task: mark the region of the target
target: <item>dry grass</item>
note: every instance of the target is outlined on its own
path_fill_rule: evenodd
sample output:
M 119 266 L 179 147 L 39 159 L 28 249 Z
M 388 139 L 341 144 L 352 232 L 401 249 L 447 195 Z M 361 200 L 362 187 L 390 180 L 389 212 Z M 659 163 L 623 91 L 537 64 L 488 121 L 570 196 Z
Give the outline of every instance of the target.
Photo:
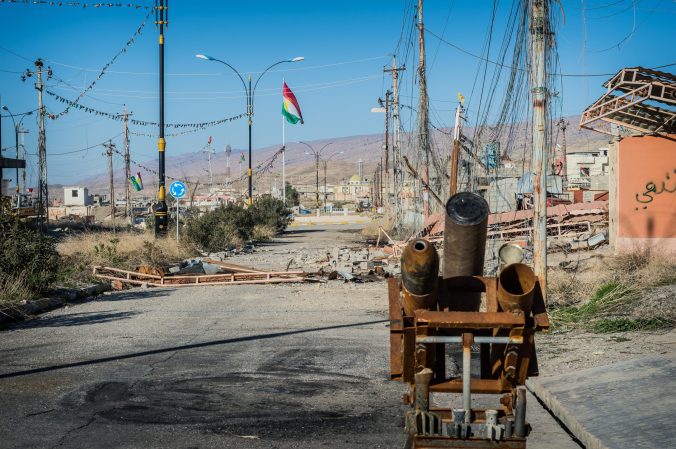
M 140 265 L 162 265 L 178 261 L 195 255 L 195 250 L 189 246 L 177 242 L 172 238 L 155 239 L 152 233 L 124 232 L 88 232 L 80 234 L 69 236 L 57 244 L 57 250 L 64 261 L 64 272 L 61 277 L 66 284 L 68 280 L 79 281 L 87 281 L 93 265 L 103 265 L 126 269 L 133 269 Z
M 362 229 L 361 234 L 367 239 L 377 239 L 379 235 L 379 229 L 382 227 L 391 237 L 396 238 L 392 234 L 394 223 L 385 216 L 382 216 L 375 219 L 369 223 Z M 387 239 L 384 235 L 380 239 Z
M 0 274 L 0 309 L 14 307 L 19 305 L 27 301 L 35 298 L 35 293 L 25 285 L 26 283 L 23 275 L 15 276 L 11 276 Z
M 276 227 L 269 225 L 262 225 L 256 224 L 258 225 L 254 225 L 252 233 L 252 238 L 257 241 L 268 241 L 272 239 L 277 233 Z
M 571 327 L 589 328 L 599 332 L 611 332 L 623 330 L 651 329 L 676 325 L 676 296 L 674 292 L 676 285 L 676 257 L 645 249 L 639 249 L 633 252 L 589 261 L 572 273 L 557 269 L 551 270 L 548 276 L 548 301 L 553 323 L 560 327 Z

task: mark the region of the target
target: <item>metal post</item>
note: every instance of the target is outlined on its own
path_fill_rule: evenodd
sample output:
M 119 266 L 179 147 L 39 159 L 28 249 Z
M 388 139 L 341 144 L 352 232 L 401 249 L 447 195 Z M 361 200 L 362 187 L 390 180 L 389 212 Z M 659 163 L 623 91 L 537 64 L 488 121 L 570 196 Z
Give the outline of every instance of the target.
M 22 154 L 22 158 L 25 162 L 26 158 L 26 154 L 25 141 L 24 137 L 25 135 L 28 131 L 22 128 L 21 131 L 21 140 Z M 26 185 L 26 169 L 25 164 L 22 170 L 22 192 L 25 193 L 27 188 Z
M 248 163 L 248 204 L 251 205 L 253 204 L 253 191 L 252 168 L 252 130 L 253 108 L 252 81 L 251 75 L 249 75 L 248 82 L 249 80 L 247 96 L 248 120 L 248 154 L 249 158 Z
M 115 204 L 114 185 L 113 164 L 112 160 L 113 148 L 114 146 L 110 140 L 107 147 L 109 179 L 110 210 L 110 214 L 113 226 L 113 232 L 117 231 L 116 230 L 115 221 L 115 215 L 116 209 Z
M 316 208 L 319 209 L 319 153 L 315 153 L 316 165 Z
M 548 94 L 546 84 L 546 53 L 548 49 L 549 29 L 549 12 L 548 0 L 531 0 L 530 5 L 531 16 L 530 20 L 531 48 L 532 61 L 531 66 L 531 95 L 533 108 L 532 165 L 534 171 L 533 190 L 534 207 L 533 228 L 533 256 L 535 273 L 538 276 L 543 295 L 546 301 L 547 269 L 547 180 L 547 128 L 546 115 Z
M 326 158 L 324 161 L 323 159 L 324 171 L 324 189 L 323 196 L 324 202 L 323 200 L 324 211 L 326 211 L 327 207 L 327 165 L 328 161 Z
M 125 201 L 125 217 L 129 220 L 131 217 L 131 203 L 130 180 L 131 176 L 130 165 L 130 151 L 129 144 L 128 121 L 128 115 L 125 107 L 124 114 L 124 134 L 125 156 Z
M 464 421 L 468 424 L 471 422 L 471 348 L 473 341 L 473 335 L 470 333 L 462 333 L 463 345 L 463 355 L 462 376 L 463 390 L 462 394 L 463 398 L 463 407 L 465 411 Z
M 176 240 L 178 243 L 179 239 L 179 207 L 180 199 L 176 198 Z
M 168 6 L 164 3 L 169 0 L 156 0 L 156 23 L 159 27 L 159 123 L 158 153 L 159 165 L 159 173 L 157 203 L 155 210 L 155 236 L 166 236 L 168 228 L 168 210 L 166 202 L 165 171 L 165 156 L 166 142 L 164 138 L 164 25 L 168 23 Z
M 459 160 L 460 134 L 462 111 L 462 105 L 459 104 L 456 111 L 455 124 L 453 138 L 454 138 L 451 159 L 451 170 L 449 186 L 449 195 L 452 196 L 457 192 L 458 168 Z

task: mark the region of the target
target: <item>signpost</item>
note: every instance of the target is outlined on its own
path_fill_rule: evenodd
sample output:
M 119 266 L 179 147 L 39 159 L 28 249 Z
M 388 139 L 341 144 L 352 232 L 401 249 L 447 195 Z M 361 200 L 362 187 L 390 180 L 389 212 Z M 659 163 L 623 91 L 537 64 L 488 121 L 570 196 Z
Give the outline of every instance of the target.
M 179 241 L 179 207 L 180 199 L 186 196 L 187 191 L 186 187 L 184 183 L 180 181 L 173 181 L 169 187 L 169 191 L 170 195 L 176 199 L 176 240 Z

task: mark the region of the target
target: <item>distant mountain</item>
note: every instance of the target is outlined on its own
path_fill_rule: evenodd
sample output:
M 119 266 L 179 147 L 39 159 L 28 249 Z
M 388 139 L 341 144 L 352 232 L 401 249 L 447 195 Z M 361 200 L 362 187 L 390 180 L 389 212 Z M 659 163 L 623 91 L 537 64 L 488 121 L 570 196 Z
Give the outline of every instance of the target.
M 384 134 L 373 134 L 307 141 L 316 151 L 327 145 L 322 153 L 326 157 L 338 152 L 327 165 L 327 182 L 332 185 L 358 172 L 358 160 L 364 160 L 364 176 L 370 179 L 383 154 Z M 308 154 L 309 149 L 301 143 L 291 142 L 286 145 L 286 180 L 295 185 L 304 184 L 314 184 L 316 180 L 315 156 Z M 202 186 L 208 185 L 208 169 L 207 154 L 198 151 L 175 156 L 168 155 L 166 160 L 168 176 L 180 179 L 198 180 Z M 569 152 L 598 148 L 608 144 L 608 137 L 602 134 L 577 128 L 579 117 L 567 117 L 566 145 Z M 514 126 L 510 144 L 501 141 L 501 147 L 510 149 L 508 154 L 513 161 L 521 161 L 524 157 L 529 160 L 530 142 L 530 133 L 526 123 Z M 253 177 L 260 189 L 267 190 L 271 183 L 281 187 L 281 156 L 276 159 L 272 168 L 267 172 Z M 108 177 L 106 171 L 95 175 L 79 179 L 72 183 L 88 187 L 91 193 L 108 192 Z M 451 147 L 451 129 L 432 129 L 432 142 L 439 153 L 447 153 Z M 223 184 L 225 180 L 226 158 L 224 151 L 219 151 L 212 155 L 212 167 L 214 184 Z M 254 167 L 268 160 L 279 150 L 280 146 L 270 146 L 263 148 L 255 149 L 253 153 Z M 232 179 L 238 178 L 240 173 L 240 154 L 247 156 L 247 150 L 233 148 L 230 162 Z M 146 187 L 144 193 L 152 195 L 156 187 L 155 175 L 142 171 L 143 180 Z M 124 173 L 119 169 L 115 174 L 116 189 L 120 189 L 124 184 Z M 154 169 L 158 166 L 157 159 L 138 162 Z M 563 143 L 562 134 L 555 129 L 552 134 L 557 143 Z M 324 179 L 323 165 L 320 161 L 319 179 L 322 184 Z M 464 133 L 471 138 L 475 134 L 473 129 L 465 128 Z M 242 174 L 246 175 L 247 161 L 241 165 Z M 409 135 L 401 135 L 405 142 Z M 132 172 L 136 172 L 136 166 L 132 165 Z

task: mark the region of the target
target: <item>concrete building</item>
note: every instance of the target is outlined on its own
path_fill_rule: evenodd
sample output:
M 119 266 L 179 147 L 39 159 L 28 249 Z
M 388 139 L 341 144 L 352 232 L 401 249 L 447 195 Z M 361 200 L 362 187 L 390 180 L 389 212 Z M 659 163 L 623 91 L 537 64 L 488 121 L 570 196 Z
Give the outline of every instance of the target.
M 583 111 L 580 120 L 580 127 L 610 135 L 612 139 L 609 154 L 609 231 L 610 243 L 616 251 L 635 251 L 645 249 L 676 253 L 676 168 L 676 105 L 673 98 L 676 87 L 676 78 L 673 74 L 639 67 L 622 69 L 603 85 L 606 93 Z
M 608 177 L 609 169 L 608 148 L 601 148 L 591 151 L 576 151 L 568 152 L 566 157 L 567 167 L 566 171 L 569 188 L 581 188 L 595 190 L 606 190 L 608 187 Z
M 92 205 L 92 198 L 89 196 L 87 187 L 73 186 L 64 187 L 64 206 L 87 206 Z

